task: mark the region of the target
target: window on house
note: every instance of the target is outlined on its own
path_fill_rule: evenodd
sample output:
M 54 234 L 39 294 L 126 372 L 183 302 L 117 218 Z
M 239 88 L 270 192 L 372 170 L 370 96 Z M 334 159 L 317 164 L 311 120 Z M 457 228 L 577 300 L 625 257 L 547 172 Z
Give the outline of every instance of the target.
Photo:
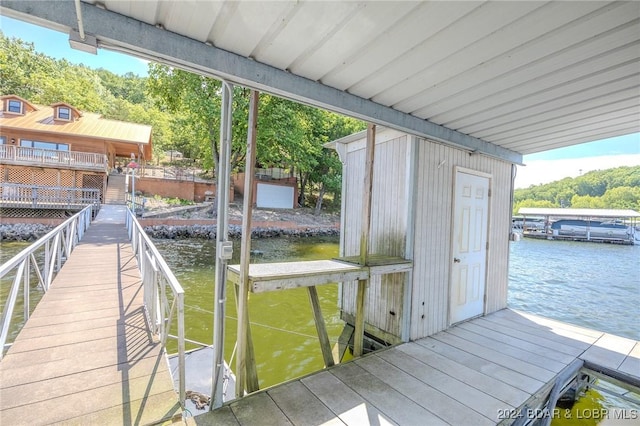
M 17 100 L 8 100 L 8 112 L 22 114 L 22 102 Z
M 0 145 L 6 144 L 6 137 L 4 136 L 0 136 Z
M 71 120 L 71 113 L 70 108 L 66 107 L 58 107 L 57 109 L 58 115 L 56 116 L 60 119 L 65 120 Z
M 52 150 L 63 151 L 69 151 L 69 144 L 64 144 L 49 142 L 38 141 L 26 140 L 22 139 L 19 146 L 27 147 Z

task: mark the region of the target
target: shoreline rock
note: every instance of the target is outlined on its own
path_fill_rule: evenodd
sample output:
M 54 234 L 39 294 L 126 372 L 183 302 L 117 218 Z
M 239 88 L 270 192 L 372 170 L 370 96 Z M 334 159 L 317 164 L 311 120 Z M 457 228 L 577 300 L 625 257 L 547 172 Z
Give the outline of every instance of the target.
M 216 239 L 217 229 L 215 225 L 155 225 L 145 227 L 144 229 L 147 235 L 156 239 L 186 239 L 190 238 L 203 239 Z M 257 227 L 252 229 L 252 238 L 256 238 L 299 237 L 334 236 L 339 236 L 340 232 L 338 228 L 332 227 L 307 227 L 303 226 L 294 228 L 275 227 Z M 241 237 L 241 227 L 237 225 L 229 225 L 229 237 L 235 239 Z
M 201 239 L 216 239 L 216 225 L 155 225 L 143 227 L 149 237 L 157 239 L 186 239 L 190 238 Z M 315 227 L 301 226 L 293 227 L 257 227 L 252 230 L 252 238 L 303 237 L 332 236 L 339 236 L 340 230 L 335 227 Z M 13 242 L 34 242 L 55 228 L 54 226 L 38 224 L 25 224 L 0 224 L 0 241 Z M 229 225 L 229 238 L 241 238 L 241 227 L 237 225 Z
M 22 223 L 20 224 L 0 224 L 0 241 L 15 242 L 34 242 L 54 229 L 56 227 L 51 225 L 36 224 Z

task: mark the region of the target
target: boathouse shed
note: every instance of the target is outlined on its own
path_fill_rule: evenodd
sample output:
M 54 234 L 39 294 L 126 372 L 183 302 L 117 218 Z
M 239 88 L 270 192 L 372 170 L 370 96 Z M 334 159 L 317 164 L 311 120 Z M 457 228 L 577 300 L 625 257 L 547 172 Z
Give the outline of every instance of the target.
M 508 266 L 513 165 L 509 162 L 387 128 L 378 127 L 375 142 L 375 154 L 371 200 L 370 253 L 403 257 L 413 261 L 411 272 L 374 276 L 370 281 L 365 304 L 365 331 L 388 342 L 413 340 L 434 334 L 457 322 L 503 309 L 507 306 Z M 341 256 L 357 256 L 360 248 L 362 195 L 365 170 L 366 130 L 327 144 L 337 150 L 343 164 Z M 343 318 L 353 324 L 357 282 L 342 284 L 339 302 Z

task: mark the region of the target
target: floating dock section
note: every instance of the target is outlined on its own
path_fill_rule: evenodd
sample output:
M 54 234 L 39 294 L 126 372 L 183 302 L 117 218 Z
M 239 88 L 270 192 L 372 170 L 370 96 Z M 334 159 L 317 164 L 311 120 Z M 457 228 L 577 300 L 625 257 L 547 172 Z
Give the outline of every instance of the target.
M 199 422 L 230 425 L 269 424 L 397 424 L 462 425 L 526 424 L 533 415 L 551 418 L 555 411 L 541 408 L 578 373 L 591 374 L 590 369 L 604 371 L 628 383 L 640 384 L 640 342 L 508 309 L 463 323 L 429 337 L 398 345 L 250 395 L 226 404 L 214 411 L 197 417 Z M 634 415 L 631 411 L 617 415 Z

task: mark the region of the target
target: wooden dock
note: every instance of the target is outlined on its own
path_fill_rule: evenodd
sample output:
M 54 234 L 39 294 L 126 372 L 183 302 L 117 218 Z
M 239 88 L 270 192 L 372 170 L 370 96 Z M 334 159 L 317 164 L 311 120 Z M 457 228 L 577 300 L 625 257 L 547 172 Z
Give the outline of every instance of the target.
M 466 322 L 427 338 L 393 347 L 254 394 L 226 405 L 214 412 L 194 417 L 196 424 L 251 425 L 305 425 L 312 424 L 359 425 L 368 424 L 489 425 L 512 422 L 519 409 L 548 394 L 558 374 L 578 359 L 640 381 L 640 342 L 506 309 L 490 315 Z
M 124 224 L 124 206 L 103 206 L 96 220 L 60 271 L 0 364 L 0 424 L 87 424 L 116 425 L 147 424 L 181 418 L 182 413 L 161 345 L 151 337 L 144 314 L 141 279 Z

